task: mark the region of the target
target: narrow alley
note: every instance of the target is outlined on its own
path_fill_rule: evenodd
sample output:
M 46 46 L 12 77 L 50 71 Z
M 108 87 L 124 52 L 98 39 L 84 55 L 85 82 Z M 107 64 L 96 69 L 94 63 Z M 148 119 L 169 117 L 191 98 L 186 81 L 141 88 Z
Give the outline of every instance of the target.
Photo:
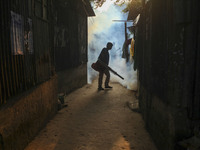
M 65 97 L 65 105 L 67 106 L 60 110 L 56 115 L 30 144 L 26 148 L 25 150 L 156 150 L 155 146 L 153 142 L 145 128 L 144 122 L 141 115 L 137 110 L 137 102 L 135 92 L 128 90 L 119 84 L 117 83 L 111 83 L 114 89 L 110 89 L 102 91 L 97 91 L 97 81 L 93 81 L 95 83 L 86 85 L 83 87 L 66 96 Z M 130 108 L 135 108 L 135 110 L 128 108 L 128 103 L 136 104 Z
M 0 106 L 0 150 L 123 150 L 200 150 L 200 43 L 200 0 L 64 0 L 0 0 Z M 103 66 L 103 72 L 109 76 L 109 72 L 117 73 L 125 79 L 121 82 L 122 78 L 117 81 L 110 75 L 112 90 L 97 91 L 97 82 L 95 78 L 98 74 L 92 65 L 102 61 L 109 66 Z M 65 94 L 63 108 L 59 109 L 58 99 L 60 92 Z M 106 59 L 98 58 L 105 54 Z

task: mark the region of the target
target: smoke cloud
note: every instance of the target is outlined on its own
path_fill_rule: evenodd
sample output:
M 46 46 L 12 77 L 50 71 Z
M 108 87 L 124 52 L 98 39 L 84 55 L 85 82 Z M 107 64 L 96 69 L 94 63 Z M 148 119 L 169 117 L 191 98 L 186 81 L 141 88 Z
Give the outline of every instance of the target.
M 88 81 L 89 85 L 98 75 L 98 72 L 94 71 L 91 67 L 91 64 L 97 61 L 99 55 L 102 49 L 102 48 L 106 47 L 107 42 L 112 42 L 113 44 L 113 48 L 109 51 L 110 55 L 110 59 L 109 66 L 124 78 L 124 80 L 120 79 L 119 77 L 114 75 L 111 72 L 111 82 L 117 82 L 121 84 L 127 88 L 131 90 L 137 90 L 137 72 L 133 70 L 133 66 L 134 64 L 133 60 L 131 60 L 127 63 L 126 64 L 126 60 L 122 58 L 122 50 L 123 44 L 125 40 L 125 27 L 123 22 L 115 22 L 112 20 L 126 20 L 128 14 L 122 13 L 122 11 L 123 7 L 117 6 L 113 4 L 113 1 L 106 1 L 106 2 L 103 6 L 99 8 L 94 10 L 96 15 L 95 17 L 89 18 L 88 23 L 88 77 Z

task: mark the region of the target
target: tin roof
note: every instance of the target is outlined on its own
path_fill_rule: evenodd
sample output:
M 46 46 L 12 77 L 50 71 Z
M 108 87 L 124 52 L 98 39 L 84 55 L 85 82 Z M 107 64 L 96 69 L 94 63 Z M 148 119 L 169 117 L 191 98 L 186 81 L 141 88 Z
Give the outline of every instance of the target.
M 131 1 L 130 8 L 129 6 L 129 11 L 127 20 L 135 20 L 137 16 L 141 13 L 141 9 L 142 9 L 140 4 L 138 3 L 133 3 L 136 1 Z
M 87 15 L 87 16 L 92 17 L 90 16 L 95 16 L 95 14 L 91 5 L 89 1 L 90 0 L 82 0 L 82 1 L 84 5 L 85 11 Z

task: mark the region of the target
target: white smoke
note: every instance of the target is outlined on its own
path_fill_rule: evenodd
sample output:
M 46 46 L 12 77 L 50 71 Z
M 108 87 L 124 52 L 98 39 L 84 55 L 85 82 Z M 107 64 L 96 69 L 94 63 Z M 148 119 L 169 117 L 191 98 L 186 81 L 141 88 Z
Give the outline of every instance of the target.
M 122 49 L 125 38 L 125 27 L 123 22 L 113 22 L 113 20 L 126 20 L 128 14 L 122 13 L 122 11 L 123 7 L 118 6 L 114 5 L 112 1 L 107 0 L 105 4 L 101 7 L 99 8 L 94 10 L 96 15 L 95 17 L 91 18 L 89 18 L 88 25 L 88 83 L 92 83 L 93 80 L 98 76 L 98 72 L 94 71 L 91 67 L 91 64 L 97 61 L 99 55 L 102 49 L 102 48 L 106 47 L 107 42 L 112 42 L 113 44 L 113 48 L 109 51 L 110 55 L 110 59 L 109 66 L 124 78 L 124 80 L 121 79 L 117 76 L 111 74 L 111 82 L 118 82 L 129 89 L 133 90 L 137 90 L 137 72 L 133 70 L 133 61 L 126 63 L 126 60 L 122 58 Z

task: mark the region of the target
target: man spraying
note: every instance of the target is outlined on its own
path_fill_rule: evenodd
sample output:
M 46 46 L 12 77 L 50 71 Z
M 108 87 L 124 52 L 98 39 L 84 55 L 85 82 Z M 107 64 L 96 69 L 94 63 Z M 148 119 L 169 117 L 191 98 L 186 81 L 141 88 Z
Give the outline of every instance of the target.
M 109 70 L 110 71 L 114 74 L 121 78 L 123 81 L 124 79 L 124 78 L 118 74 L 118 73 L 108 66 L 109 62 L 109 53 L 108 51 L 112 49 L 113 44 L 109 42 L 108 41 L 106 48 L 103 48 L 100 54 L 96 63 L 92 63 L 91 67 L 96 71 L 98 71 L 99 72 L 98 87 L 99 92 L 100 90 L 104 90 L 104 88 L 102 88 L 103 73 L 104 74 L 106 75 L 105 86 L 105 88 L 111 88 L 113 87 L 109 86 L 110 76 Z
M 105 67 L 106 64 L 108 67 L 109 61 L 109 50 L 111 50 L 113 46 L 114 45 L 110 42 L 108 42 L 106 48 L 103 48 L 98 58 L 97 63 L 99 64 L 100 68 L 99 74 L 98 85 L 98 90 L 104 90 L 104 88 L 102 88 L 102 82 L 104 73 L 106 76 L 105 84 L 105 88 L 111 88 L 113 87 L 109 86 L 110 77 L 110 73 L 108 68 Z

